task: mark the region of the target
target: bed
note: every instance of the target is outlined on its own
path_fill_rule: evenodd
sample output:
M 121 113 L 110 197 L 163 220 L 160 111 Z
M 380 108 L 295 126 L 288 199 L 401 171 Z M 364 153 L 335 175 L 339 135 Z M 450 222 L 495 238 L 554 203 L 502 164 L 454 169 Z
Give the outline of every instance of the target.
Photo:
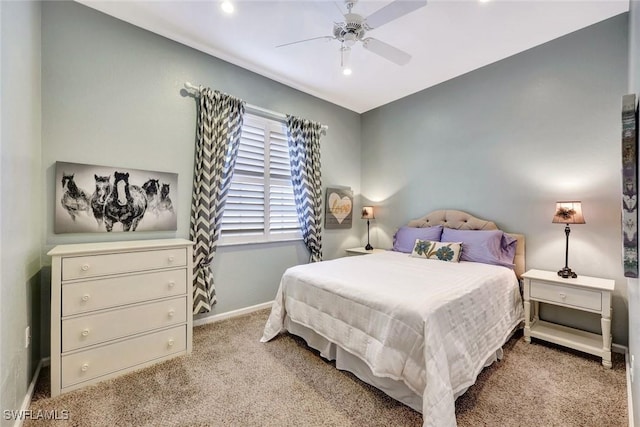
M 335 361 L 337 369 L 346 370 L 417 411 L 423 413 L 424 426 L 455 426 L 455 399 L 472 386 L 481 370 L 502 357 L 502 346 L 524 319 L 518 278 L 524 271 L 524 235 L 502 233 L 493 222 L 479 219 L 459 210 L 440 210 L 408 223 L 398 231 L 394 248 L 400 249 L 400 232 L 435 234 L 441 228 L 441 236 L 479 236 L 502 234 L 502 249 L 509 243 L 509 257 L 513 257 L 512 264 L 496 265 L 462 259 L 457 263 L 419 257 L 414 247 L 413 253 L 390 251 L 362 256 L 349 257 L 292 267 L 284 273 L 261 341 L 266 342 L 284 332 L 300 336 L 323 357 Z M 464 247 L 472 251 L 477 246 L 470 237 L 459 248 L 464 256 Z M 483 232 L 470 234 L 470 229 Z M 447 242 L 439 245 L 451 247 Z

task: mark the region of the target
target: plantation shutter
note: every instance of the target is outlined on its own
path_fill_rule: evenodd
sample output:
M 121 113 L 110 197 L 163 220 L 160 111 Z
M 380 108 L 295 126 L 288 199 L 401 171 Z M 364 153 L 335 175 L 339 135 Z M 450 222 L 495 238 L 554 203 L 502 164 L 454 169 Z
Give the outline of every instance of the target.
M 293 188 L 291 181 L 291 165 L 290 167 L 288 144 L 286 135 L 283 125 L 278 129 L 272 129 L 270 132 L 270 180 L 269 191 L 270 197 L 269 201 L 270 211 L 270 232 L 275 233 L 291 232 L 299 230 L 300 226 L 297 216 Z
M 264 186 L 265 154 L 264 129 L 255 125 L 250 119 L 242 127 L 238 154 L 222 223 L 222 233 L 237 235 L 260 235 L 264 233 L 265 227 L 265 195 Z
M 283 123 L 251 115 L 247 113 L 243 124 L 236 163 L 222 222 L 222 230 L 223 242 L 236 242 L 241 243 L 300 238 L 300 227 L 297 215 L 293 190 L 286 129 Z

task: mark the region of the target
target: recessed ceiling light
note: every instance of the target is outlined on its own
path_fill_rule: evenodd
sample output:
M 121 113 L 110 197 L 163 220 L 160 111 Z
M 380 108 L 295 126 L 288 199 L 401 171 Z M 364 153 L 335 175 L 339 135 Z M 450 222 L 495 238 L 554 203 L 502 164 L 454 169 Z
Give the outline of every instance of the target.
M 350 68 L 343 68 L 342 73 L 344 74 L 342 75 L 348 76 L 352 74 L 352 69 Z
M 228 0 L 224 0 L 221 4 L 221 8 L 224 12 L 228 14 L 232 14 L 234 11 L 234 6 L 232 2 Z
M 491 1 L 492 0 L 477 0 L 481 3 L 487 3 Z

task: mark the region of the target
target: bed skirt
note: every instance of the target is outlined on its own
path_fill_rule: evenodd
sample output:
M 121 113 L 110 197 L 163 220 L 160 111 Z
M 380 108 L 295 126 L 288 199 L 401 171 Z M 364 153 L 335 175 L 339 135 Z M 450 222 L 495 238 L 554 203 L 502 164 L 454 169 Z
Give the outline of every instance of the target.
M 308 346 L 318 351 L 323 358 L 331 361 L 335 361 L 337 369 L 350 372 L 362 381 L 375 387 L 394 399 L 422 414 L 423 405 L 422 396 L 415 393 L 403 382 L 389 378 L 381 377 L 374 375 L 366 363 L 352 354 L 321 336 L 311 329 L 292 321 L 287 314 L 284 321 L 285 329 L 290 333 L 304 339 Z M 484 368 L 503 358 L 503 350 L 500 348 L 485 361 Z M 468 387 L 454 395 L 455 399 L 465 393 Z M 505 342 L 509 340 L 510 334 Z

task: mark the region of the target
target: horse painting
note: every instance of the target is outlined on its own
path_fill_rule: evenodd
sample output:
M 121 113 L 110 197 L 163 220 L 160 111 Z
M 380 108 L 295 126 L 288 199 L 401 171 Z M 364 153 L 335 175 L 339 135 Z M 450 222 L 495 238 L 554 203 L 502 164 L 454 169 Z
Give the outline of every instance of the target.
M 174 212 L 173 205 L 171 199 L 169 195 L 170 191 L 170 184 L 166 183 L 163 183 L 161 188 L 160 197 L 160 201 L 158 205 L 158 211 L 167 211 L 173 214 Z
M 91 198 L 91 206 L 94 217 L 98 223 L 98 227 L 102 226 L 104 219 L 104 210 L 107 198 L 111 192 L 110 176 L 99 176 L 94 173 L 95 183 L 95 190 Z
M 87 211 L 88 213 L 90 204 L 89 199 L 86 192 L 77 186 L 74 180 L 74 174 L 67 174 L 63 173 L 62 181 L 63 195 L 60 201 L 62 205 L 67 211 L 75 223 L 76 217 L 80 212 Z
M 63 233 L 97 233 L 132 231 L 140 232 L 151 231 L 177 230 L 178 193 L 178 175 L 174 173 L 85 164 L 62 162 L 56 162 L 55 179 L 52 185 L 55 189 L 54 232 L 58 234 Z
M 150 179 L 143 184 L 142 188 L 145 192 L 147 201 L 147 211 L 152 211 L 157 217 L 159 214 L 158 208 L 160 184 L 158 179 Z
M 114 222 L 121 222 L 123 226 L 123 231 L 135 231 L 139 223 L 142 219 L 147 208 L 147 200 L 145 192 L 138 186 L 129 184 L 129 173 L 123 173 L 115 171 L 114 176 L 114 183 L 111 192 L 107 198 L 104 208 L 104 219 L 107 232 L 112 232 Z

